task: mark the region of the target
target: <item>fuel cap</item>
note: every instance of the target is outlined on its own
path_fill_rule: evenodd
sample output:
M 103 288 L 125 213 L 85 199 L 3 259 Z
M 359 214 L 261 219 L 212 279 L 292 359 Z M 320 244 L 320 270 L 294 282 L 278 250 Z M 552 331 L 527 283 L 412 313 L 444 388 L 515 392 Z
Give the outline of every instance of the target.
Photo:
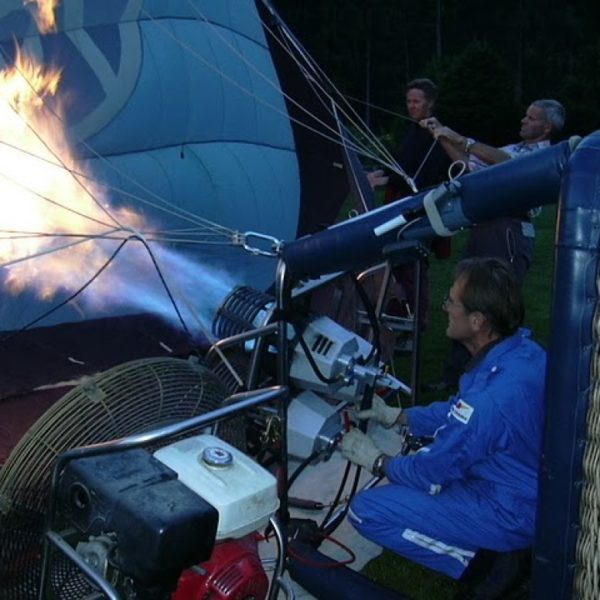
M 211 467 L 222 468 L 230 466 L 233 461 L 233 454 L 221 447 L 214 446 L 205 448 L 202 453 L 202 461 Z

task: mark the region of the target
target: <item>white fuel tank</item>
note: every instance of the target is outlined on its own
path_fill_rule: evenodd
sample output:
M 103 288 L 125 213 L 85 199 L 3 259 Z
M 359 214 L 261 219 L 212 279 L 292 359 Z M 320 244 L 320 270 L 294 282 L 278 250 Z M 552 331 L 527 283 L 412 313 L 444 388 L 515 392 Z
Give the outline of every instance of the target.
M 157 450 L 153 455 L 159 460 L 178 473 L 180 481 L 218 509 L 219 519 L 216 537 L 218 541 L 227 538 L 239 538 L 266 525 L 271 515 L 277 510 L 279 504 L 275 477 L 243 453 L 215 436 L 203 434 L 183 440 Z

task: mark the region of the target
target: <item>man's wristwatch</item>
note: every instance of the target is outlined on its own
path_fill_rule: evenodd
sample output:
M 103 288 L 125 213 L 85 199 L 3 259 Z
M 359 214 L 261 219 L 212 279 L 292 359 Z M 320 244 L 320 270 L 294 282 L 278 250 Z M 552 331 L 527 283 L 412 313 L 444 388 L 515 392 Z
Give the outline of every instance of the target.
M 467 138 L 465 141 L 464 148 L 464 153 L 469 154 L 472 147 L 476 142 L 477 141 L 471 138 Z
M 385 477 L 384 466 L 384 462 L 387 457 L 386 455 L 382 453 L 376 458 L 374 462 L 371 470 L 373 475 L 377 477 Z

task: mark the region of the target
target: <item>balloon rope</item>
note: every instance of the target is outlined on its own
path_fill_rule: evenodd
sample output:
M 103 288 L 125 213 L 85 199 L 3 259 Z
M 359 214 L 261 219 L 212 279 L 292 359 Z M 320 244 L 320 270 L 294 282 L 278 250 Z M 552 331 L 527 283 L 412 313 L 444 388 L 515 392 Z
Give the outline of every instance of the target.
M 232 237 L 234 230 L 210 221 L 174 205 L 167 204 L 166 206 L 155 203 L 117 187 L 100 182 L 104 188 L 117 192 L 122 196 L 130 198 L 147 205 L 197 225 L 208 231 L 212 230 L 214 234 L 221 235 L 228 238 Z M 63 169 L 70 174 L 96 181 L 91 175 L 76 171 L 49 159 L 38 155 L 5 141 L 0 140 L 1 144 L 56 167 Z M 28 190 L 42 198 L 51 202 L 55 202 L 50 199 L 34 192 L 21 184 L 14 182 L 15 184 Z M 91 217 L 78 213 L 82 217 L 90 219 L 107 226 L 110 226 Z M 156 196 L 161 202 L 166 203 L 161 197 Z
M 325 95 L 329 95 L 319 81 L 324 80 L 328 88 L 334 91 L 339 101 L 332 99 L 336 106 L 338 111 L 348 119 L 354 129 L 360 132 L 370 145 L 380 152 L 380 156 L 370 155 L 375 161 L 404 178 L 408 178 L 406 173 L 387 148 L 369 128 L 335 85 L 308 52 L 293 35 L 287 26 L 275 15 L 278 21 L 280 29 L 287 39 L 287 43 L 285 45 L 263 19 L 262 24 L 273 39 L 306 74 L 306 69 L 297 58 L 296 53 L 300 56 L 310 69 L 315 72 L 315 76 L 306 75 L 306 80 L 311 86 L 316 87 Z M 290 44 L 295 48 L 296 54 L 292 50 Z M 413 121 L 408 116 L 403 118 Z M 355 116 L 350 117 L 349 113 Z
M 255 71 L 289 101 L 332 134 L 332 136 L 292 116 L 285 110 L 256 95 L 254 91 L 245 87 L 226 74 L 206 59 L 187 44 L 183 42 L 166 26 L 143 9 L 142 13 L 192 57 L 211 70 L 217 73 L 222 79 L 252 98 L 258 103 L 268 108 L 273 112 L 282 116 L 287 121 L 291 121 L 325 139 L 343 147 L 339 131 L 325 123 L 285 93 L 276 85 L 254 67 L 251 69 Z M 382 162 L 380 157 L 353 142 L 350 147 L 354 151 L 375 161 Z

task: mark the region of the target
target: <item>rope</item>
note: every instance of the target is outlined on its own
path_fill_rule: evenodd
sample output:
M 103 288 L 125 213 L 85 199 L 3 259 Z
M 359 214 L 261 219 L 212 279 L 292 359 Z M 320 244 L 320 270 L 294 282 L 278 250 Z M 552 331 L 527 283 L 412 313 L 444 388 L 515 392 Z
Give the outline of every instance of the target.
M 417 123 L 420 122 L 404 114 L 393 111 L 372 103 L 352 96 L 346 95 L 346 99 L 347 98 L 352 101 L 369 107 L 379 111 L 399 118 L 413 123 Z
M 373 146 L 382 154 L 379 158 L 363 150 L 362 154 L 371 158 L 404 178 L 409 177 L 385 146 L 373 133 L 346 99 L 306 50 L 292 34 L 285 24 L 279 19 L 278 15 L 274 15 L 278 21 L 280 29 L 285 36 L 288 43 L 284 44 L 268 25 L 262 20 L 263 28 L 270 34 L 272 38 L 306 74 L 306 79 L 311 87 L 319 89 L 322 94 L 331 98 L 340 111 L 348 120 L 367 140 Z M 316 75 L 312 77 L 302 65 L 296 55 L 292 50 L 290 43 L 294 47 L 297 53 Z M 320 83 L 323 80 L 331 91 L 332 89 L 341 102 L 336 102 Z M 349 116 L 348 111 L 354 116 Z M 348 109 L 344 110 L 343 105 Z M 320 94 L 315 94 L 320 98 Z
M 243 61 L 257 74 L 291 103 L 332 134 L 326 133 L 300 120 L 289 115 L 287 111 L 258 96 L 254 92 L 235 80 L 199 54 L 190 46 L 181 41 L 169 28 L 145 10 L 141 10 L 143 14 L 170 38 L 193 58 L 217 74 L 225 81 L 248 96 L 277 114 L 284 117 L 286 121 L 291 121 L 325 139 L 338 145 L 342 145 L 339 132 L 321 120 L 287 94 L 276 84 L 244 58 Z M 376 161 L 380 159 L 354 143 L 350 145 L 354 151 Z M 196 9 L 199 16 L 198 20 L 202 20 L 214 28 L 216 27 L 203 17 L 201 13 Z M 237 50 L 231 46 L 228 41 L 223 39 L 223 43 L 231 48 L 234 53 L 239 54 Z M 217 33 L 218 37 L 223 37 Z
M 312 77 L 299 61 L 288 45 L 284 44 L 268 25 L 261 18 L 261 24 L 274 40 L 292 59 L 305 74 L 306 80 L 309 85 L 321 93 L 314 93 L 326 111 L 333 117 L 333 112 L 324 101 L 324 97 L 328 98 L 344 116 L 352 126 L 368 140 L 370 145 L 378 149 L 382 155 L 378 156 L 368 150 L 368 146 L 361 144 L 359 139 L 349 129 L 348 134 L 354 140 L 349 144 L 352 150 L 377 162 L 404 177 L 406 174 L 385 147 L 370 130 L 333 84 L 311 59 L 306 61 L 317 71 L 317 77 Z M 252 91 L 234 81 L 183 43 L 164 26 L 158 25 L 184 49 L 189 52 L 206 66 L 217 73 L 224 79 L 254 99 L 297 124 L 338 145 L 348 146 L 348 140 L 342 140 L 340 132 L 320 119 L 282 90 L 280 86 L 261 71 L 221 34 L 219 30 L 192 1 L 188 0 L 188 4 L 202 22 L 206 23 L 220 40 L 245 64 L 262 79 L 286 99 L 332 135 L 319 131 L 310 125 L 295 118 L 259 97 Z M 299 45 L 295 39 L 291 40 L 289 32 L 280 21 L 280 28 L 288 37 L 288 41 L 292 41 L 298 51 Z M 328 86 L 343 103 L 337 102 L 319 81 L 324 80 Z M 158 24 L 157 20 L 149 13 L 143 12 L 149 19 Z M 302 47 L 301 56 L 306 59 L 308 55 Z

